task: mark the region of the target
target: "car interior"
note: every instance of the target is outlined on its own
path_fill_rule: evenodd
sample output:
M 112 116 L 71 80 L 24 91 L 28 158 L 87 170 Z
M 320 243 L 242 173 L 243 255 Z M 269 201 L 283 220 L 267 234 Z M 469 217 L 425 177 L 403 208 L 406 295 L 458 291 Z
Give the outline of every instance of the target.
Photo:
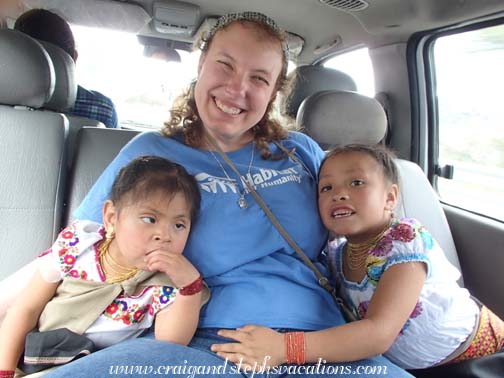
M 291 93 L 278 104 L 279 110 L 295 120 L 295 126 L 312 137 L 325 149 L 337 144 L 362 143 L 385 143 L 397 152 L 401 181 L 401 198 L 397 215 L 418 218 L 441 244 L 448 258 L 462 273 L 460 283 L 498 315 L 504 318 L 504 195 L 504 110 L 498 106 L 490 109 L 488 104 L 502 96 L 504 81 L 501 69 L 491 76 L 488 58 L 472 61 L 462 74 L 454 68 L 464 64 L 464 59 L 452 50 L 445 52 L 448 70 L 459 74 L 446 87 L 436 65 L 441 62 L 442 42 L 449 38 L 477 32 L 482 45 L 471 50 L 471 59 L 483 51 L 492 55 L 496 66 L 504 67 L 504 2 L 500 0 L 284 0 L 269 1 L 191 0 L 184 1 L 162 0 L 25 0 L 24 9 L 45 8 L 59 13 L 72 25 L 115 31 L 134 36 L 142 48 L 138 51 L 149 56 L 156 47 L 166 52 L 163 59 L 182 66 L 197 36 L 209 28 L 221 14 L 248 10 L 266 13 L 288 32 L 292 67 L 290 74 L 296 77 Z M 60 230 L 72 220 L 72 214 L 102 171 L 126 143 L 145 128 L 130 122 L 121 123 L 121 129 L 108 129 L 100 122 L 70 115 L 79 81 L 75 62 L 60 48 L 34 39 L 11 28 L 19 11 L 6 18 L 10 27 L 0 30 L 0 242 L 0 287 L 8 290 L 13 274 L 50 246 Z M 364 47 L 372 67 L 374 92 L 371 96 L 360 92 L 352 74 L 330 67 L 327 62 Z M 101 55 L 91 56 L 97 68 L 105 60 Z M 447 94 L 457 95 L 454 106 L 447 106 Z M 488 127 L 481 123 L 489 119 L 497 120 Z M 474 81 L 482 86 L 475 90 L 469 84 Z M 127 82 L 134 72 L 119 79 Z M 478 109 L 480 96 L 486 103 Z M 465 46 L 462 39 L 452 45 Z M 498 90 L 491 93 L 484 84 Z M 486 201 L 487 207 L 473 207 Z M 455 127 L 462 119 L 463 127 Z

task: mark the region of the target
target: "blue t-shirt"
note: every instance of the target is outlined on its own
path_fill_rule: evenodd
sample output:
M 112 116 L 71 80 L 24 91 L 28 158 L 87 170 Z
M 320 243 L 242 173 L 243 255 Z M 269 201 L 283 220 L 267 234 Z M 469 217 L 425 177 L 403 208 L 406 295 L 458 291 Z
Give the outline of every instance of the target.
M 248 324 L 312 330 L 343 324 L 343 319 L 331 296 L 318 284 L 313 273 L 298 257 L 270 221 L 249 192 L 245 194 L 249 208 L 241 209 L 237 203 L 242 186 L 231 183 L 222 168 L 232 180 L 237 180 L 236 176 L 218 154 L 188 147 L 179 140 L 161 136 L 158 132 L 142 133 L 128 143 L 102 174 L 76 212 L 76 218 L 101 222 L 101 209 L 119 169 L 134 158 L 143 155 L 161 156 L 181 164 L 197 178 L 202 196 L 202 201 L 199 216 L 193 226 L 184 254 L 200 270 L 211 290 L 211 299 L 202 311 L 199 327 L 235 328 Z M 282 143 L 288 149 L 295 149 L 295 154 L 303 163 L 304 167 L 290 159 L 264 160 L 256 149 L 248 180 L 253 182 L 257 191 L 283 226 L 312 260 L 316 260 L 324 246 L 327 234 L 319 218 L 316 195 L 316 175 L 324 153 L 315 142 L 303 134 L 292 132 Z M 246 177 L 251 159 L 252 144 L 227 154 L 242 174 Z M 274 155 L 282 153 L 273 143 L 270 148 Z M 327 275 L 326 269 L 319 264 L 322 273 Z M 217 163 L 216 158 L 221 161 L 222 167 Z

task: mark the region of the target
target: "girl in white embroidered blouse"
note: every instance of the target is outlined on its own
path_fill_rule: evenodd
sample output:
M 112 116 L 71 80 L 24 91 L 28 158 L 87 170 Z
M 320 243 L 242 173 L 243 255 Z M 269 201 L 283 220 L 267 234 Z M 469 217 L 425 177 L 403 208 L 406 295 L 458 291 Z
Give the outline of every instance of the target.
M 504 322 L 484 306 L 477 305 L 467 290 L 457 284 L 460 273 L 449 263 L 440 247 L 430 234 L 417 220 L 409 218 L 397 219 L 393 214 L 399 195 L 399 179 L 392 152 L 381 146 L 352 145 L 333 149 L 321 164 L 318 187 L 319 211 L 324 224 L 337 238 L 329 244 L 328 253 L 331 267 L 343 298 L 358 320 L 341 326 L 314 332 L 282 334 L 267 328 L 249 325 L 236 330 L 221 331 L 221 335 L 235 339 L 237 343 L 215 345 L 213 349 L 232 361 L 240 359 L 248 366 L 278 365 L 283 363 L 352 361 L 381 354 L 403 368 L 416 369 L 471 359 L 501 351 L 504 345 Z
M 209 297 L 199 272 L 182 254 L 200 203 L 200 193 L 196 181 L 182 166 L 159 157 L 144 156 L 133 160 L 120 171 L 113 184 L 109 200 L 103 205 L 103 225 L 88 221 L 77 220 L 62 231 L 52 247 L 38 257 L 38 269 L 18 300 L 10 307 L 0 332 L 0 376 L 12 378 L 24 349 L 23 370 L 30 373 L 51 366 L 48 362 L 54 360 L 54 365 L 61 364 L 54 355 L 54 345 L 59 345 L 60 356 L 70 360 L 140 334 L 154 323 L 156 339 L 187 345 L 193 336 L 198 323 L 200 306 Z M 50 356 L 34 351 L 41 346 L 46 346 Z M 54 342 L 55 338 L 68 341 L 64 344 Z

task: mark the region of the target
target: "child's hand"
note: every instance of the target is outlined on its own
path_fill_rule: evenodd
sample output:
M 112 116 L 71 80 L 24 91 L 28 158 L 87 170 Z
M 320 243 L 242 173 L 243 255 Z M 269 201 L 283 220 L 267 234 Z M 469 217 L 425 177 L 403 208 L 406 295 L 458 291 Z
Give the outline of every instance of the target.
M 176 287 L 184 287 L 195 281 L 200 275 L 199 271 L 180 253 L 174 253 L 159 249 L 148 254 L 145 258 L 146 270 L 153 271 L 159 271 L 164 273 L 170 277 Z
M 286 354 L 284 338 L 283 334 L 266 327 L 251 325 L 247 325 L 235 330 L 220 330 L 217 334 L 234 340 L 238 343 L 212 344 L 211 350 L 221 356 L 236 364 L 240 364 L 249 371 L 258 371 L 266 367 L 280 365 L 286 362 Z

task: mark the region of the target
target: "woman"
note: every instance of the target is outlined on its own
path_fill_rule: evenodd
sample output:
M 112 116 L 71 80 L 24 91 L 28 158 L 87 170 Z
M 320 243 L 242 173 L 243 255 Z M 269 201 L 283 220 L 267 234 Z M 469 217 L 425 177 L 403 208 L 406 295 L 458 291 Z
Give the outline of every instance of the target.
M 316 204 L 316 173 L 324 154 L 314 141 L 299 133 L 288 132 L 270 117 L 273 100 L 286 83 L 287 51 L 285 36 L 272 20 L 261 14 L 247 12 L 222 17 L 200 44 L 202 52 L 198 68 L 198 79 L 191 87 L 187 95 L 177 102 L 162 133 L 144 133 L 130 142 L 103 173 L 76 213 L 77 218 L 98 220 L 100 208 L 107 197 L 113 177 L 122 166 L 138 155 L 158 155 L 180 163 L 198 180 L 202 194 L 201 211 L 185 250 L 186 255 L 203 275 L 211 290 L 212 298 L 201 314 L 198 332 L 188 347 L 158 342 L 147 336 L 106 349 L 56 370 L 46 377 L 96 377 L 125 371 L 125 364 L 130 368 L 136 364 L 147 368 L 149 374 L 189 375 L 196 373 L 206 377 L 214 375 L 237 376 L 247 375 L 239 365 L 231 365 L 210 351 L 210 344 L 230 341 L 217 335 L 219 329 L 241 327 L 250 323 L 285 329 L 316 330 L 343 323 L 343 319 L 331 296 L 317 284 L 312 273 L 278 233 L 259 206 L 245 188 L 244 179 L 253 185 L 282 224 L 311 259 L 315 260 L 323 246 L 327 235 L 319 219 Z M 410 376 L 381 357 L 345 366 L 351 369 L 366 365 L 386 366 L 382 371 L 395 377 Z M 241 177 L 237 176 L 219 155 L 213 143 L 217 144 L 236 165 Z M 274 141 L 293 151 L 302 164 L 297 163 L 283 153 Z M 319 367 L 317 376 L 334 375 L 335 369 L 328 375 Z

